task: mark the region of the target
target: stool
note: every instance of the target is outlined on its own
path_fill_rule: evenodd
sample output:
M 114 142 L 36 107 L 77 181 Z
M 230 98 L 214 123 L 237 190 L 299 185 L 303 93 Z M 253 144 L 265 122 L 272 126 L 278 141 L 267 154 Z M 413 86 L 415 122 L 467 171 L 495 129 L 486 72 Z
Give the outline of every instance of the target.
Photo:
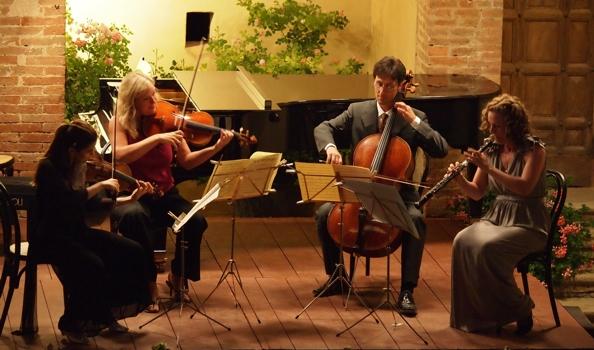
M 0 172 L 5 176 L 13 176 L 13 174 L 14 168 L 13 170 L 14 159 L 13 157 L 8 155 L 0 154 Z

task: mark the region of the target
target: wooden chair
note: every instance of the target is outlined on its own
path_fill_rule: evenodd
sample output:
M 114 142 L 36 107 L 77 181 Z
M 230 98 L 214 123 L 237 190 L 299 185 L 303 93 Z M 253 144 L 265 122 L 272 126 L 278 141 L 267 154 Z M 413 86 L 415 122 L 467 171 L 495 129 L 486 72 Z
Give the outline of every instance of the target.
M 8 282 L 8 289 L 5 298 L 5 302 L 0 320 L 0 335 L 7 317 L 14 290 L 19 287 L 19 281 L 26 268 L 24 267 L 19 270 L 20 262 L 27 262 L 29 243 L 21 240 L 21 231 L 17 212 L 14 201 L 10 196 L 5 186 L 0 181 L 0 221 L 2 226 L 4 263 L 0 280 L 0 293 L 3 293 L 7 280 Z
M 547 170 L 546 175 L 547 181 L 552 181 L 552 189 L 555 191 L 554 196 L 553 205 L 550 212 L 551 222 L 548 232 L 547 242 L 543 251 L 530 254 L 522 259 L 516 266 L 518 272 L 521 273 L 524 291 L 526 295 L 529 295 L 529 288 L 527 280 L 527 275 L 530 263 L 539 263 L 543 265 L 545 270 L 544 281 L 547 288 L 554 319 L 556 326 L 560 327 L 560 321 L 555 300 L 551 269 L 553 250 L 553 242 L 554 238 L 557 233 L 557 222 L 562 212 L 563 207 L 565 203 L 567 192 L 567 186 L 565 178 L 563 174 L 554 170 Z
M 1 173 L 5 176 L 13 176 L 13 171 L 14 171 L 13 167 L 14 163 L 14 159 L 13 157 L 8 155 L 0 154 L 0 173 Z

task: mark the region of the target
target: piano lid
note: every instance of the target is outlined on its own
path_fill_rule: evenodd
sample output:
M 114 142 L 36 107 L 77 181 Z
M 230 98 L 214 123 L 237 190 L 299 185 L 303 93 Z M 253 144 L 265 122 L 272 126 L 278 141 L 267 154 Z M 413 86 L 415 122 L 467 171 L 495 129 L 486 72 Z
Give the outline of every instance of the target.
M 284 105 L 308 102 L 333 102 L 375 99 L 373 84 L 374 79 L 372 75 L 280 75 L 276 77 L 262 74 L 255 74 L 251 77 L 261 91 L 276 104 Z M 407 100 L 426 99 L 442 99 L 465 98 L 488 96 L 498 93 L 500 87 L 494 82 L 481 76 L 469 75 L 431 75 L 419 74 L 414 77 L 413 82 L 418 84 L 416 92 L 407 94 Z
M 187 95 L 191 91 L 191 97 L 198 109 L 214 113 L 218 112 L 241 111 L 259 111 L 270 110 L 272 106 L 269 99 L 267 100 L 257 88 L 250 79 L 250 74 L 243 70 L 239 71 L 214 71 L 198 72 L 194 81 L 194 86 L 191 90 L 191 84 L 194 72 L 190 71 L 173 71 L 174 77 Z
M 202 110 L 217 112 L 230 111 L 247 111 L 280 110 L 279 106 L 304 103 L 357 101 L 375 98 L 372 75 L 329 75 L 325 74 L 305 75 L 282 74 L 277 76 L 266 74 L 251 74 L 240 68 L 240 71 L 222 71 L 198 72 L 195 81 L 195 86 L 192 92 L 192 98 Z M 430 75 L 421 74 L 415 75 L 414 82 L 418 84 L 416 92 L 407 94 L 407 100 L 470 98 L 493 95 L 499 92 L 499 86 L 494 82 L 481 76 L 471 75 Z M 185 71 L 175 71 L 174 75 L 186 93 L 188 92 L 193 72 Z

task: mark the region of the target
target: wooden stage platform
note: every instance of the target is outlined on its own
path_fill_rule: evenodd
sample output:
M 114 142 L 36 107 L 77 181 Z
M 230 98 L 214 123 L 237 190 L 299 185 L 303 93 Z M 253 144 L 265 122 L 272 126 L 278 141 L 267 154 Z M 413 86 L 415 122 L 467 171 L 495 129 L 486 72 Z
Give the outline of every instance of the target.
M 137 327 L 154 316 L 146 313 L 123 321 L 131 329 L 129 334 L 105 334 L 92 338 L 88 346 L 71 346 L 59 332 L 57 322 L 63 310 L 62 287 L 48 265 L 38 266 L 38 306 L 39 334 L 31 338 L 11 335 L 11 331 L 19 328 L 22 297 L 22 287 L 17 290 L 0 343 L 0 349 L 146 349 L 163 342 L 171 349 L 178 347 L 186 349 L 314 349 L 361 348 L 365 349 L 394 348 L 412 349 L 457 348 L 479 349 L 488 348 L 594 348 L 594 341 L 562 307 L 558 304 L 562 326 L 555 329 L 546 291 L 536 280 L 531 279 L 531 290 L 536 306 L 534 310 L 535 329 L 524 338 L 513 335 L 514 325 L 507 326 L 502 333 L 468 334 L 449 327 L 451 241 L 461 224 L 445 219 L 428 219 L 429 232 L 419 285 L 414 294 L 419 310 L 418 317 L 409 319 L 410 327 L 396 314 L 385 308 L 376 313 L 382 322 L 378 324 L 368 318 L 338 338 L 335 334 L 366 314 L 365 310 L 356 300 L 350 299 L 347 309 L 343 308 L 341 295 L 319 299 L 298 319 L 294 318 L 312 297 L 311 291 L 324 280 L 320 247 L 317 241 L 313 218 L 239 218 L 237 222 L 237 233 L 235 257 L 247 294 L 261 323 L 257 321 L 245 298 L 239 293 L 240 307 L 236 307 L 229 286 L 224 282 L 202 308 L 207 315 L 231 327 L 228 331 L 199 314 L 190 320 L 190 310 L 186 308 L 181 314 L 176 310 L 141 329 Z M 190 284 L 192 298 L 200 303 L 215 286 L 230 255 L 231 219 L 225 217 L 209 218 L 209 226 L 202 247 L 202 281 Z M 386 270 L 384 258 L 372 260 L 371 276 L 365 278 L 361 267 L 354 281 L 366 303 L 373 306 L 382 301 Z M 400 287 L 400 255 L 398 250 L 392 257 L 391 284 L 396 291 Z M 159 275 L 159 286 L 164 297 L 169 294 L 165 284 L 166 272 Z M 411 327 L 427 340 L 427 346 L 415 334 Z

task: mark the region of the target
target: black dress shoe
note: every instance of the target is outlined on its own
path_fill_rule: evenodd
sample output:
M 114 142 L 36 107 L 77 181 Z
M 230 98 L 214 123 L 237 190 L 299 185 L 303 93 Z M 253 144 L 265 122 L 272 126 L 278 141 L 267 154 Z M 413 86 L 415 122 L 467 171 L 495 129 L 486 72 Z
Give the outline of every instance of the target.
M 413 317 L 417 315 L 417 308 L 414 300 L 412 291 L 408 290 L 403 290 L 400 294 L 397 305 L 400 313 L 405 316 L 409 317 Z
M 532 313 L 529 313 L 531 314 L 527 317 L 517 321 L 516 324 L 517 324 L 517 328 L 515 332 L 516 335 L 522 336 L 528 333 L 532 330 L 533 326 L 533 322 Z
M 326 281 L 324 284 L 317 288 L 312 291 L 313 295 L 316 297 L 326 297 L 340 294 L 344 291 L 345 293 L 347 290 L 347 286 L 343 285 L 341 281 L 337 281 L 328 288 L 327 288 L 329 281 Z

